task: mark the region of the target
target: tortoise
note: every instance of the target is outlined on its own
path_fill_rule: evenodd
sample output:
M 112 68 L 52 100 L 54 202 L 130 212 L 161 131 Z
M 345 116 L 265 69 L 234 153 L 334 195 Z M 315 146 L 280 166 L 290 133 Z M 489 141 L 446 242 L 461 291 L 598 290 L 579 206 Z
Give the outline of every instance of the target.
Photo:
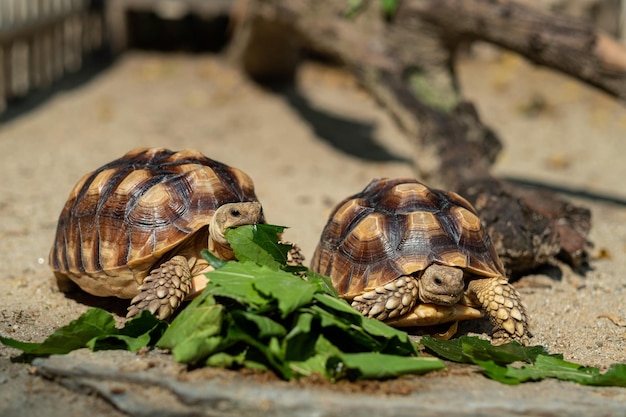
M 221 259 L 229 260 L 235 257 L 223 234 L 228 227 L 265 222 L 262 207 L 255 194 L 253 183 L 249 176 L 240 170 L 209 158 L 195 150 L 186 149 L 176 152 L 162 148 L 141 148 L 132 150 L 121 157 L 85 175 L 73 188 L 60 215 L 49 262 L 61 290 L 68 291 L 77 285 L 83 290 L 96 296 L 132 299 L 126 317 L 132 317 L 144 310 L 149 310 L 160 319 L 168 319 L 184 299 L 198 294 L 208 282 L 202 273 L 211 268 L 199 253 L 205 248 Z
M 363 191 L 341 201 L 331 213 L 314 254 L 311 265 L 313 271 L 329 276 L 341 297 L 349 301 L 354 308 L 366 316 L 376 318 L 396 327 L 431 326 L 449 323 L 449 329 L 437 335 L 447 339 L 456 333 L 458 321 L 482 317 L 487 313 L 493 328 L 492 340 L 495 345 L 514 340 L 527 345 L 530 335 L 526 308 L 515 288 L 509 283 L 495 249 L 474 208 L 467 200 L 455 193 L 432 189 L 415 179 L 383 179 L 374 179 Z

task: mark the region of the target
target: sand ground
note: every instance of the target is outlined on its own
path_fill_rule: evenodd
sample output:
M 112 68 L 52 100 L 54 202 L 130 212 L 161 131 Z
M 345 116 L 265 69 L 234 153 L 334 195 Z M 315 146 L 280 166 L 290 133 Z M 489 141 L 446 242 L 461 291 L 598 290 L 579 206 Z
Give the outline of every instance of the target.
M 414 169 L 407 160 L 414 151 L 386 113 L 344 72 L 315 63 L 306 64 L 299 73 L 298 90 L 283 95 L 260 88 L 215 57 L 130 52 L 78 88 L 60 92 L 45 103 L 0 125 L 0 334 L 26 341 L 39 341 L 86 310 L 95 299 L 70 299 L 58 291 L 46 262 L 59 213 L 72 186 L 84 174 L 136 147 L 196 148 L 211 157 L 242 169 L 253 178 L 269 222 L 289 226 L 288 238 L 299 243 L 309 260 L 331 207 L 346 196 L 359 191 L 374 177 L 414 176 Z M 578 275 L 565 265 L 555 264 L 516 282 L 529 308 L 536 343 L 575 362 L 605 368 L 614 362 L 626 362 L 626 132 L 626 108 L 605 95 L 559 75 L 532 67 L 509 54 L 483 54 L 481 59 L 465 59 L 461 66 L 461 77 L 467 98 L 475 101 L 484 120 L 500 134 L 505 146 L 495 169 L 500 175 L 550 188 L 593 210 L 591 269 L 584 275 Z M 110 417 L 120 412 L 96 397 L 72 392 L 29 373 L 29 366 L 10 362 L 17 351 L 0 346 L 0 415 L 71 415 L 92 412 Z M 51 403 L 64 403 L 62 410 L 48 407 Z M 608 391 L 626 400 L 623 391 Z

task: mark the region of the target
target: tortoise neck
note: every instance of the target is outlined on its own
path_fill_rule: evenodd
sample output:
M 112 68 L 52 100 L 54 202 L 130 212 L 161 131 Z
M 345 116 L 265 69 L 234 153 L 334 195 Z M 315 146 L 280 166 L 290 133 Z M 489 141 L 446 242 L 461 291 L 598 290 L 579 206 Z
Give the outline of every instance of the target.
M 222 259 L 227 260 L 231 260 L 235 259 L 234 253 L 230 245 L 226 244 L 221 244 L 215 240 L 211 238 L 209 238 L 208 250 L 214 255 Z

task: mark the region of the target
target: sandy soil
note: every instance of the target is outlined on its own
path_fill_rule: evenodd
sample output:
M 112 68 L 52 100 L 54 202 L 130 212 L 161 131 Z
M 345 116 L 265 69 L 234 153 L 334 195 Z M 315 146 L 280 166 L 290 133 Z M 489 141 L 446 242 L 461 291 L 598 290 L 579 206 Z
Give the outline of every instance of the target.
M 406 157 L 414 151 L 386 114 L 342 71 L 307 63 L 299 74 L 299 90 L 281 94 L 259 88 L 214 57 L 136 53 L 128 54 L 80 88 L 58 94 L 41 106 L 0 126 L 0 242 L 0 334 L 26 341 L 40 341 L 58 327 L 69 322 L 99 300 L 87 297 L 72 300 L 57 290 L 47 262 L 58 215 L 71 188 L 82 175 L 138 146 L 195 148 L 216 159 L 242 169 L 253 178 L 269 222 L 290 226 L 287 237 L 299 243 L 309 260 L 330 209 L 338 200 L 363 188 L 374 177 L 412 176 L 415 172 Z M 506 145 L 496 167 L 498 174 L 555 189 L 593 211 L 591 269 L 583 277 L 564 265 L 555 264 L 516 283 L 529 307 L 535 342 L 574 361 L 604 368 L 613 363 L 626 361 L 626 175 L 626 140 L 626 108 L 602 94 L 548 71 L 533 68 L 511 55 L 487 54 L 485 58 L 464 61 L 461 74 L 467 97 L 476 102 L 483 119 L 499 133 Z M 115 409 L 96 398 L 72 393 L 40 378 L 28 375 L 29 366 L 9 362 L 17 351 L 0 346 L 0 410 L 2 415 L 57 415 L 47 404 L 62 396 L 72 409 L 57 410 L 65 415 L 96 409 L 103 415 L 119 415 Z

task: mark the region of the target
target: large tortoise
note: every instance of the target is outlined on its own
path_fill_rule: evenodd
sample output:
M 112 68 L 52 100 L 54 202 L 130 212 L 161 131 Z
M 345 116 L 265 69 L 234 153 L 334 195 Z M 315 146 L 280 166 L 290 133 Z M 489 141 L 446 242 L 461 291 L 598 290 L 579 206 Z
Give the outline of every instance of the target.
M 459 320 L 482 317 L 485 311 L 493 326 L 493 342 L 499 344 L 514 340 L 526 344 L 530 336 L 526 309 L 517 291 L 508 281 L 501 263 L 491 242 L 471 204 L 456 193 L 431 189 L 414 179 L 378 179 L 371 182 L 363 191 L 340 202 L 332 212 L 313 257 L 311 267 L 314 271 L 330 276 L 334 285 L 342 297 L 348 300 L 354 308 L 367 316 L 376 318 L 396 327 L 424 326 L 451 323 L 449 330 L 439 336 L 449 337 L 455 333 Z
M 229 227 L 264 222 L 262 207 L 255 194 L 252 181 L 244 172 L 211 159 L 194 150 L 171 151 L 167 149 L 134 149 L 121 157 L 84 176 L 74 187 L 60 215 L 54 243 L 49 258 L 49 263 L 62 290 L 70 290 L 74 281 L 82 290 L 97 296 L 113 296 L 132 300 L 127 312 L 130 318 L 146 308 L 163 320 L 171 315 L 184 299 L 197 294 L 207 284 L 203 272 L 210 268 L 199 252 L 206 247 L 215 255 L 225 260 L 234 259 L 234 254 L 224 236 L 224 231 Z

